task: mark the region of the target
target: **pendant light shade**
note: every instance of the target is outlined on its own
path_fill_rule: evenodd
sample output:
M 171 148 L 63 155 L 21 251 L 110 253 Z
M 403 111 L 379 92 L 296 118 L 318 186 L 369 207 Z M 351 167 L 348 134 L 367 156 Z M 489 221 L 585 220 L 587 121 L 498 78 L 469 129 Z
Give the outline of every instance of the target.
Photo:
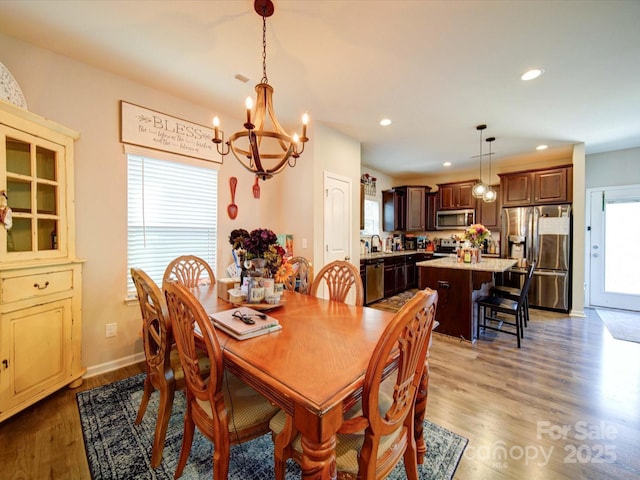
M 484 202 L 489 203 L 495 202 L 497 198 L 497 194 L 495 190 L 488 184 L 483 194 L 482 198 Z M 491 158 L 493 154 L 491 147 L 492 142 L 495 141 L 495 137 L 490 137 L 485 140 L 489 143 L 489 183 L 491 180 Z
M 480 142 L 479 165 L 479 177 L 478 182 L 475 183 L 472 188 L 472 194 L 474 198 L 484 198 L 484 195 L 487 189 L 487 185 L 482 182 L 482 131 L 488 127 L 483 124 L 476 127 L 476 128 L 480 133 Z

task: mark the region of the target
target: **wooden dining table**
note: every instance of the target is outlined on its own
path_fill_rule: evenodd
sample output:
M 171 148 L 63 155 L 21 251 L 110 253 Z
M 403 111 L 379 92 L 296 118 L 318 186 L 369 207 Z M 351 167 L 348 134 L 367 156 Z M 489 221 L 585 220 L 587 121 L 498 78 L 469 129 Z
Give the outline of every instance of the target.
M 343 413 L 349 410 L 361 397 L 364 376 L 375 346 L 394 313 L 366 307 L 358 307 L 287 291 L 283 295 L 282 307 L 269 311 L 268 315 L 278 320 L 282 326 L 281 330 L 245 340 L 238 340 L 216 329 L 224 355 L 225 367 L 280 408 L 293 417 L 296 429 L 300 432 L 303 452 L 301 466 L 303 479 L 336 479 L 336 434 L 343 422 Z M 192 290 L 209 314 L 235 307 L 218 297 L 216 288 L 199 287 Z M 423 459 L 426 447 L 422 434 L 422 424 L 426 402 L 426 373 L 420 393 L 422 397 L 416 401 L 416 438 L 420 454 L 419 463 Z M 394 368 L 394 359 L 389 359 L 388 372 Z

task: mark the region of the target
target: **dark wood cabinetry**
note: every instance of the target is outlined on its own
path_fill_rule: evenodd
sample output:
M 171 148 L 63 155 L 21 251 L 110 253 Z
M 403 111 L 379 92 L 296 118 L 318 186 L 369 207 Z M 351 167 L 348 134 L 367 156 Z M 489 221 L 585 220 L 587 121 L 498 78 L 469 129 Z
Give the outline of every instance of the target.
M 383 231 L 403 231 L 405 228 L 406 190 L 393 188 L 382 192 L 383 216 Z
M 426 230 L 425 198 L 425 193 L 432 189 L 427 186 L 399 186 L 382 192 L 383 214 L 383 231 L 422 231 Z
M 476 182 L 476 180 L 471 180 L 469 181 L 443 184 L 438 184 L 438 208 L 442 210 L 469 209 L 476 209 L 476 201 L 472 194 L 472 190 L 473 186 Z
M 496 201 L 489 203 L 482 201 L 483 200 L 478 201 L 477 218 L 477 222 L 482 224 L 492 231 L 499 231 L 501 227 L 501 220 L 500 216 L 501 210 L 501 204 L 500 185 L 493 185 L 491 186 L 496 192 L 497 196 Z
M 567 203 L 572 201 L 572 166 L 568 165 L 548 169 L 499 174 L 501 181 L 501 198 L 503 207 L 522 206 L 545 204 Z
M 436 230 L 436 217 L 438 192 L 425 192 L 425 214 L 426 216 L 425 221 L 426 231 L 432 231 Z

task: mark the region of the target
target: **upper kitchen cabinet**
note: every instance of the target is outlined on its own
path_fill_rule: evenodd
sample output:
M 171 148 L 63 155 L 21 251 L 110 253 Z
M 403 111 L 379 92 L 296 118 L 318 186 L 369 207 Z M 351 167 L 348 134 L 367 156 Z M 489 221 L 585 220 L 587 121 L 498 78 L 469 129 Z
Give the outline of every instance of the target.
M 426 231 L 425 192 L 432 190 L 427 186 L 399 186 L 383 192 L 383 231 Z
M 572 165 L 567 165 L 548 169 L 536 170 L 499 174 L 501 181 L 501 195 L 503 207 L 522 206 L 545 204 L 567 203 L 572 201 Z
M 425 192 L 425 213 L 426 217 L 425 221 L 426 225 L 426 231 L 432 231 L 436 230 L 436 218 L 437 204 L 438 192 Z
M 402 231 L 405 229 L 406 205 L 406 191 L 401 188 L 393 188 L 382 192 L 383 216 L 383 231 Z
M 478 199 L 478 207 L 477 211 L 478 213 L 477 222 L 482 224 L 492 231 L 499 231 L 501 227 L 501 220 L 500 216 L 501 210 L 501 204 L 500 185 L 492 185 L 491 187 L 494 189 L 497 195 L 496 201 L 488 203 Z
M 440 210 L 476 209 L 476 201 L 472 194 L 472 190 L 473 186 L 476 182 L 476 180 L 471 180 L 470 181 L 442 184 L 438 184 L 438 202 Z

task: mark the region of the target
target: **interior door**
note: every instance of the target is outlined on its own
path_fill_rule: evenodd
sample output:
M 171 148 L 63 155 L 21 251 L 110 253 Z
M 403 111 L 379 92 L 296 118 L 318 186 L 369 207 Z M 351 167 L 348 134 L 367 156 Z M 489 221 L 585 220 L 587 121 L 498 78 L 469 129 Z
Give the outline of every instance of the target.
M 337 260 L 346 260 L 351 261 L 352 227 L 352 179 L 327 172 L 324 174 L 324 192 L 325 196 L 324 207 L 324 264 Z M 313 269 L 317 272 L 322 267 L 318 266 Z M 324 297 L 325 292 L 321 292 Z M 350 295 L 347 300 L 351 299 Z
M 590 191 L 590 236 L 589 255 L 590 277 L 590 305 L 612 308 L 640 311 L 640 277 L 637 273 L 640 268 L 640 257 L 635 246 L 640 235 L 640 186 L 630 186 Z

